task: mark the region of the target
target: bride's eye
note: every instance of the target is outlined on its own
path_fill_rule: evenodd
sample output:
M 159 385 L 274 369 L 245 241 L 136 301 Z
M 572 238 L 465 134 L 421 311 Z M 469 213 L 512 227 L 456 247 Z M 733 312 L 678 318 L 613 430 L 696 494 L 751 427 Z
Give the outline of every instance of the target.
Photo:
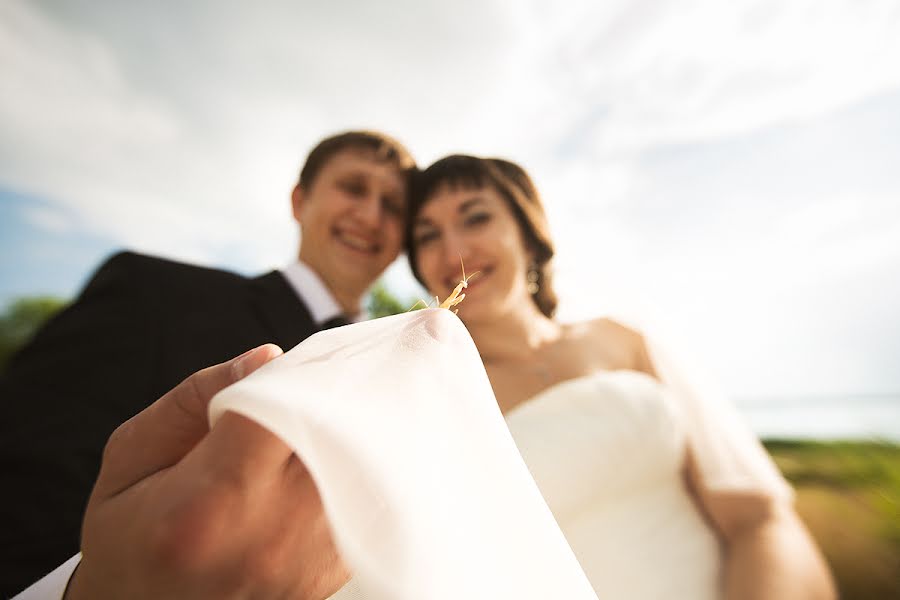
M 464 220 L 464 224 L 467 226 L 476 226 L 484 224 L 490 221 L 491 217 L 490 213 L 482 212 L 469 214 Z
M 424 230 L 426 231 L 418 232 L 414 233 L 413 238 L 413 242 L 415 246 L 421 246 L 426 244 L 437 239 L 438 237 L 438 232 L 435 230 Z

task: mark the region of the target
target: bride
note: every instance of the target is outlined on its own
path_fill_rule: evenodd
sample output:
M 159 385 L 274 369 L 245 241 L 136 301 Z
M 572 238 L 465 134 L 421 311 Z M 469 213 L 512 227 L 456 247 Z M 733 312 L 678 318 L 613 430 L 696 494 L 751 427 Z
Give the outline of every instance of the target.
M 598 597 L 639 599 L 660 598 L 829 598 L 835 596 L 827 567 L 792 506 L 792 492 L 760 444 L 722 403 L 712 402 L 685 384 L 641 334 L 607 318 L 564 325 L 553 319 L 556 303 L 549 266 L 554 250 L 541 200 L 527 173 L 509 161 L 454 155 L 437 161 L 422 173 L 411 202 L 407 249 L 412 271 L 433 295 L 447 297 L 461 279 L 460 256 L 472 277 L 458 313 L 478 348 L 498 403 L 527 466 Z

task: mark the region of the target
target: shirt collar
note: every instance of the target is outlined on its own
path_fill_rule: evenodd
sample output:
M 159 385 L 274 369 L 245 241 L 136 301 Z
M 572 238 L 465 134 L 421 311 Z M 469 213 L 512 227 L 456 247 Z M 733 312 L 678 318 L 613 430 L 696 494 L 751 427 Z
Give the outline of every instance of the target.
M 365 319 L 366 313 L 362 304 L 356 314 L 344 315 L 342 308 L 319 275 L 308 265 L 299 260 L 280 270 L 292 288 L 299 297 L 306 305 L 313 319 L 320 324 L 339 316 L 345 316 L 353 322 L 358 322 Z

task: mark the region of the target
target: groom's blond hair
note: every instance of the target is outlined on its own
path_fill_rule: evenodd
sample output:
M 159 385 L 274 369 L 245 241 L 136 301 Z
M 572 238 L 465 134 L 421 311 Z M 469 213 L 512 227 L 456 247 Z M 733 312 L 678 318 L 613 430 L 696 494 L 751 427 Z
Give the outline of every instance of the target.
M 354 149 L 373 152 L 376 160 L 394 163 L 405 179 L 416 170 L 416 164 L 410 152 L 396 139 L 380 132 L 365 130 L 356 130 L 342 133 L 328 137 L 317 144 L 310 152 L 300 173 L 298 186 L 303 189 L 309 188 L 324 166 L 334 155 L 348 149 Z

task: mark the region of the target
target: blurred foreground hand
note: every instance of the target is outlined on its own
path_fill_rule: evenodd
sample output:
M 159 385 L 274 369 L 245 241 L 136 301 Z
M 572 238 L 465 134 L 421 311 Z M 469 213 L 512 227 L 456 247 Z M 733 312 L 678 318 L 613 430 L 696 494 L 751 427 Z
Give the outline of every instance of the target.
M 69 583 L 67 600 L 110 598 L 288 598 L 314 600 L 328 598 L 350 577 L 334 546 L 316 487 L 302 463 L 282 441 L 250 420 L 229 411 L 209 430 L 206 409 L 213 395 L 281 354 L 279 347 L 267 344 L 228 362 L 198 372 L 116 430 L 107 443 L 99 476 L 87 507 L 82 533 L 82 560 Z

